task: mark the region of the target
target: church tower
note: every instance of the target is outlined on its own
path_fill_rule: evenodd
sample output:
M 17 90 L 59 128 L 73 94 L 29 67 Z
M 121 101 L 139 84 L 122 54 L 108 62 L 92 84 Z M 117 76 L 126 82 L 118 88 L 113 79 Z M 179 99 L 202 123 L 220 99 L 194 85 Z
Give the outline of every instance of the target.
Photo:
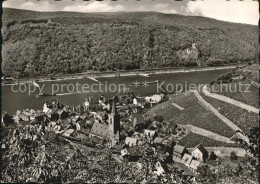
M 110 114 L 108 114 L 108 120 L 109 132 L 110 138 L 115 138 L 119 140 L 120 128 L 120 114 L 117 113 L 115 98 L 114 96 L 112 104 L 112 109 Z

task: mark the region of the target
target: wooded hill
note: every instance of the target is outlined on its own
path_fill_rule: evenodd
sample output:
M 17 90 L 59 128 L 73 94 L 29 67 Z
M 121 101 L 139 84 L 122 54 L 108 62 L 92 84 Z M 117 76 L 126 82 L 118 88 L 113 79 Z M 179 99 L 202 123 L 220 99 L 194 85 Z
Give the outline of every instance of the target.
M 225 22 L 203 17 L 189 16 L 185 16 L 173 14 L 165 14 L 154 12 L 125 12 L 92 14 L 88 13 L 64 12 L 35 12 L 33 11 L 4 8 L 2 20 L 3 24 L 2 33 L 3 38 L 2 65 L 3 74 L 17 78 L 22 77 L 45 76 L 50 75 L 78 73 L 93 70 L 97 71 L 148 68 L 179 66 L 208 66 L 244 62 L 256 62 L 258 55 L 258 31 L 257 26 Z

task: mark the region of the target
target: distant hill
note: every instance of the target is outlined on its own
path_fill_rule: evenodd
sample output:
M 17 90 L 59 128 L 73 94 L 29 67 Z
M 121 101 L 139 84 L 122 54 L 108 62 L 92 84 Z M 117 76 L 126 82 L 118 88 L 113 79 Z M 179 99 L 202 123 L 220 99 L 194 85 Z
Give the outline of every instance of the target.
M 225 22 L 203 17 L 187 16 L 154 12 L 132 12 L 98 13 L 54 12 L 37 12 L 33 11 L 4 8 L 2 18 L 3 26 L 2 30 L 3 38 L 2 66 L 4 75 L 8 75 L 14 77 L 29 77 L 43 75 L 69 74 L 83 72 L 91 70 L 97 70 L 101 71 L 123 69 L 129 70 L 133 69 L 178 66 L 208 66 L 242 62 L 256 62 L 258 55 L 258 28 L 255 26 Z

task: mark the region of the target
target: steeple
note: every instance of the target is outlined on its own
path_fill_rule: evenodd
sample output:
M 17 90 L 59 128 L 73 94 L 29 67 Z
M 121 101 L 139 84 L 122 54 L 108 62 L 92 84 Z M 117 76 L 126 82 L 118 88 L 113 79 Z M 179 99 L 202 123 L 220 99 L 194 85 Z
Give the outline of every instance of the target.
M 113 99 L 112 104 L 111 114 L 117 114 L 116 103 L 116 98 L 114 95 Z
M 119 140 L 120 128 L 120 114 L 117 113 L 116 104 L 116 97 L 113 97 L 111 113 L 109 114 L 108 115 L 108 122 L 110 138 L 115 138 L 115 139 Z

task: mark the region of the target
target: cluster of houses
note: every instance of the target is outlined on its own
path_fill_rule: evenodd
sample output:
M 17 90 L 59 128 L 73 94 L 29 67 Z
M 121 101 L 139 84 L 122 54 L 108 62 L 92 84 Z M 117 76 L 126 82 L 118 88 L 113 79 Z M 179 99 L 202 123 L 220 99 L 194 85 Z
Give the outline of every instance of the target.
M 201 145 L 199 145 L 189 152 L 185 146 L 178 145 L 173 139 L 172 137 L 161 137 L 159 133 L 154 129 L 150 129 L 145 126 L 145 121 L 142 115 L 137 111 L 140 106 L 134 98 L 125 103 L 119 103 L 120 100 L 116 97 L 106 100 L 104 96 L 100 96 L 100 99 L 87 98 L 83 103 L 76 107 L 71 107 L 62 104 L 57 100 L 52 100 L 44 103 L 43 110 L 32 110 L 27 109 L 22 111 L 18 110 L 13 117 L 6 115 L 2 116 L 2 122 L 13 121 L 16 123 L 25 122 L 30 122 L 30 124 L 43 124 L 47 130 L 50 130 L 67 138 L 78 141 L 86 140 L 96 145 L 96 147 L 105 146 L 113 150 L 115 154 L 113 156 L 119 161 L 126 161 L 130 163 L 140 163 L 140 158 L 142 158 L 145 151 L 149 151 L 156 157 L 156 161 L 153 170 L 155 174 L 160 175 L 164 174 L 170 170 L 166 168 L 169 161 L 175 163 L 179 170 L 183 171 L 188 176 L 194 177 L 196 174 L 199 167 L 205 163 L 208 157 L 208 151 Z M 133 132 L 123 136 L 122 133 L 124 123 L 127 123 L 132 128 Z M 126 118 L 124 122 L 121 122 L 122 118 Z

